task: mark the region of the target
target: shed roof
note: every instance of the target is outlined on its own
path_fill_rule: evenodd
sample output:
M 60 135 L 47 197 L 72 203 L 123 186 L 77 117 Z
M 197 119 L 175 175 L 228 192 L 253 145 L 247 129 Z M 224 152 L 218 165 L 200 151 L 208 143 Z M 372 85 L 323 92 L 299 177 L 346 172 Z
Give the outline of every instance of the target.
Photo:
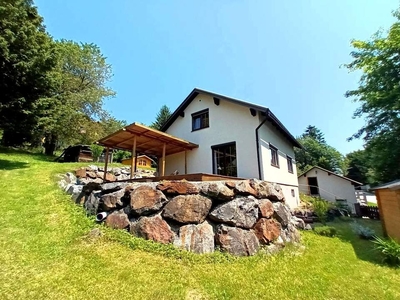
M 266 117 L 295 147 L 302 148 L 302 146 L 278 119 L 269 109 L 269 108 L 255 104 L 241 100 L 229 97 L 219 94 L 197 88 L 194 88 L 192 91 L 179 106 L 172 114 L 161 129 L 162 131 L 166 131 L 195 98 L 200 94 L 206 94 L 211 96 L 217 100 L 223 100 L 231 102 L 240 105 L 245 106 L 256 111 L 262 112 Z
M 154 155 L 160 157 L 162 156 L 164 144 L 166 144 L 166 155 L 169 155 L 185 151 L 186 150 L 191 150 L 198 147 L 198 145 L 146 126 L 141 124 L 133 123 L 99 140 L 98 144 L 109 148 L 132 151 L 133 147 L 134 139 L 136 135 L 136 152 L 149 155 Z
M 381 185 L 373 188 L 370 190 L 386 189 L 390 189 L 395 190 L 400 189 L 400 179 L 398 180 L 392 181 Z
M 310 171 L 314 169 L 319 169 L 326 172 L 330 175 L 333 175 L 345 180 L 349 181 L 356 185 L 361 185 L 363 184 L 359 182 L 351 179 L 347 177 L 339 175 L 333 172 L 318 166 L 315 166 L 310 169 L 306 171 L 299 175 L 298 174 L 298 178 L 304 175 Z

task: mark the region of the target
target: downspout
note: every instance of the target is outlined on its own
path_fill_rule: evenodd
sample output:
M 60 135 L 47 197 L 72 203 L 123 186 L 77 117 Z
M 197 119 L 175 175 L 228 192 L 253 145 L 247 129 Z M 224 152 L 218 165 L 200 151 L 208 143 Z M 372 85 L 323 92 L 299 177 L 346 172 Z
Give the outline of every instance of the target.
M 265 118 L 259 125 L 255 130 L 256 138 L 257 159 L 259 177 L 260 181 L 262 179 L 261 168 L 260 150 L 259 135 L 258 131 L 264 123 L 268 120 L 269 116 L 269 110 L 268 108 L 265 112 L 266 115 Z

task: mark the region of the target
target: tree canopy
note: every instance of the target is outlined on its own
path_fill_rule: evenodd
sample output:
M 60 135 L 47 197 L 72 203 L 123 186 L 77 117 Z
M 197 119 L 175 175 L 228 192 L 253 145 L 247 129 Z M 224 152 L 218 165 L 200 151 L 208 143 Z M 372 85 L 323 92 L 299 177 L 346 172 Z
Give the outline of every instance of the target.
M 320 130 L 314 126 L 309 125 L 301 136 L 297 139 L 303 147 L 303 149 L 295 149 L 296 162 L 299 172 L 303 172 L 314 166 L 318 166 L 337 173 L 341 174 L 345 173 L 344 156 L 333 147 L 326 144 L 324 136 Z
M 156 120 L 150 125 L 150 127 L 155 129 L 160 130 L 172 114 L 169 108 L 165 105 L 163 105 L 160 109 L 156 116 Z
M 48 72 L 52 70 L 56 63 L 54 44 L 50 36 L 46 33 L 43 20 L 30 0 L 2 0 L 0 4 L 0 116 L 0 127 L 5 131 L 3 137 L 8 145 L 21 144 L 29 140 L 32 135 L 32 126 L 27 126 L 28 121 L 34 122 L 35 115 L 33 111 L 35 103 L 39 98 L 49 95 L 52 89 L 52 78 L 48 76 Z M 20 124 L 15 120 L 24 121 Z
M 42 19 L 30 0 L 2 0 L 0 4 L 0 94 L 0 128 L 3 132 L 2 143 L 6 145 L 19 146 L 25 144 L 35 146 L 44 142 L 45 152 L 52 155 L 55 148 L 80 143 L 89 144 L 106 135 L 123 127 L 126 123 L 117 120 L 104 110 L 103 105 L 105 100 L 112 97 L 116 94 L 107 85 L 112 76 L 111 66 L 101 52 L 97 45 L 89 43 L 81 43 L 65 40 L 55 41 L 45 30 Z
M 355 48 L 351 54 L 353 61 L 345 66 L 351 71 L 361 71 L 362 73 L 357 89 L 348 91 L 345 95 L 361 105 L 354 113 L 354 117 L 364 117 L 366 122 L 351 138 L 363 138 L 366 144 L 366 151 L 370 158 L 371 167 L 373 171 L 376 182 L 385 182 L 400 178 L 400 143 L 399 139 L 400 129 L 400 19 L 400 14 L 397 10 L 394 14 L 397 20 L 385 35 L 383 31 L 377 32 L 369 41 L 353 40 L 351 45 Z

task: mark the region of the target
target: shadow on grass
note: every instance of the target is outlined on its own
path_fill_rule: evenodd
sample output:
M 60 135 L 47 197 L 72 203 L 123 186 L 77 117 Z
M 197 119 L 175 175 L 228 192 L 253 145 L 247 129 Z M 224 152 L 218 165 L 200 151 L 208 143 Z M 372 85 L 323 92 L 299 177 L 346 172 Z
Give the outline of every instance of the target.
M 30 165 L 28 163 L 24 162 L 16 161 L 12 161 L 4 160 L 0 159 L 0 170 L 12 170 L 17 169 L 26 168 Z
M 26 155 L 35 160 L 40 161 L 50 162 L 54 162 L 56 158 L 56 156 L 49 156 L 39 153 L 35 153 L 24 149 L 8 147 L 0 146 L 0 153 L 8 154 L 25 155 Z
M 354 233 L 351 227 L 351 223 L 355 221 L 360 224 L 367 227 L 373 229 L 378 236 L 382 236 L 382 229 L 381 222 L 377 220 L 357 219 L 352 219 L 352 222 L 336 220 L 333 222 L 326 223 L 329 226 L 335 227 L 337 231 L 337 237 L 343 241 L 351 244 L 358 259 L 370 262 L 375 264 L 384 265 L 382 261 L 382 257 L 380 253 L 374 249 L 374 245 L 372 241 L 360 238 L 356 233 Z

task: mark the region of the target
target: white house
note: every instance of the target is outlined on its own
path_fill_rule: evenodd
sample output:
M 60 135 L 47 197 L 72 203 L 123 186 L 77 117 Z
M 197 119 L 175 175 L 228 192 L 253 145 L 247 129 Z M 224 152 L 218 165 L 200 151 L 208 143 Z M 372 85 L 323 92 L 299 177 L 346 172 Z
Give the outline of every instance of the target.
M 309 195 L 318 196 L 329 201 L 345 203 L 351 208 L 352 212 L 356 212 L 354 205 L 357 201 L 355 187 L 362 185 L 361 183 L 351 179 L 334 173 L 321 167 L 315 166 L 303 174 L 299 175 L 298 179 L 300 191 L 301 192 Z
M 245 178 L 257 178 L 281 184 L 287 203 L 293 208 L 299 205 L 299 195 L 294 153 L 294 147 L 302 147 L 297 141 L 268 108 L 199 89 L 195 88 L 186 98 L 171 116 L 161 130 L 170 135 L 195 143 L 199 147 L 186 152 L 187 173 L 208 173 Z M 185 174 L 185 153 L 182 152 L 166 156 L 166 174 L 170 174 L 176 170 L 181 174 Z

